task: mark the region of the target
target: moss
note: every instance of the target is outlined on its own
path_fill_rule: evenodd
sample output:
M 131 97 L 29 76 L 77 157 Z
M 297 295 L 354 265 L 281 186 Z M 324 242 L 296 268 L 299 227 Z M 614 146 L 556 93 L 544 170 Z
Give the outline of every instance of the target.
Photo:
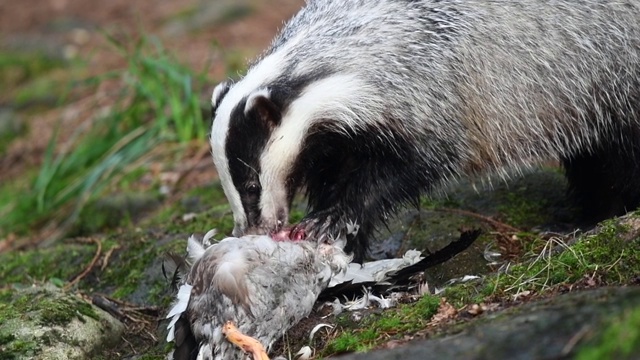
M 627 239 L 628 227 L 621 223 L 622 219 L 612 219 L 601 223 L 594 234 L 586 234 L 579 237 L 574 244 L 570 246 L 560 239 L 551 239 L 546 242 L 544 247 L 532 255 L 532 261 L 512 266 L 506 274 L 499 275 L 493 279 L 497 291 L 516 292 L 527 290 L 542 291 L 556 285 L 574 283 L 588 276 L 596 277 L 604 285 L 618 285 L 631 283 L 640 271 L 640 241 Z
M 405 306 L 400 309 L 406 316 L 411 317 L 417 317 L 418 322 L 427 319 L 427 320 L 437 313 L 440 303 L 440 297 L 428 295 L 424 295 L 414 306 Z
M 600 336 L 590 344 L 580 349 L 576 357 L 578 360 L 613 359 L 627 359 L 636 358 L 640 353 L 640 308 L 626 311 L 623 315 L 612 319 Z
M 75 319 L 86 321 L 85 316 L 96 320 L 100 318 L 90 304 L 77 297 L 60 292 L 51 288 L 28 288 L 21 289 L 7 288 L 0 291 L 0 359 L 30 358 L 39 353 L 41 345 L 50 345 L 58 341 L 60 336 L 58 332 L 54 329 L 40 335 L 27 331 L 20 334 L 15 333 L 16 326 L 23 328 L 24 324 L 39 325 L 47 327 L 56 326 L 62 327 L 66 326 Z
M 498 210 L 504 218 L 506 223 L 516 227 L 526 228 L 545 223 L 550 220 L 550 218 L 547 212 L 548 205 L 545 200 L 538 199 L 534 199 L 525 195 L 518 191 L 514 192 L 510 192 L 505 195 L 506 199 L 500 202 Z
M 56 325 L 63 326 L 68 324 L 74 319 L 84 320 L 83 315 L 97 320 L 98 316 L 91 305 L 81 299 L 73 297 L 68 297 L 62 298 L 58 296 L 52 296 L 50 291 L 41 291 L 33 293 L 18 295 L 14 294 L 12 290 L 4 290 L 1 296 L 3 304 L 0 308 L 0 319 L 7 320 L 13 318 L 27 317 L 38 319 L 38 322 L 43 325 Z
M 640 240 L 630 239 L 629 226 L 623 224 L 627 221 L 623 218 L 608 220 L 600 224 L 594 233 L 582 235 L 571 245 L 566 244 L 567 239 L 558 238 L 547 240 L 531 235 L 521 236 L 523 249 L 531 260 L 510 265 L 506 273 L 489 274 L 481 281 L 454 285 L 446 289 L 444 295 L 454 306 L 459 308 L 465 305 L 483 302 L 489 297 L 528 291 L 542 292 L 551 290 L 560 285 L 567 285 L 581 282 L 586 276 L 598 279 L 600 285 L 623 285 L 632 283 L 640 270 Z
M 158 249 L 153 247 L 150 243 L 149 234 L 132 234 L 134 235 L 118 236 L 114 236 L 110 239 L 114 239 L 122 246 L 112 257 L 112 266 L 108 266 L 101 276 L 101 280 L 105 283 L 115 287 L 111 295 L 116 298 L 122 299 L 133 293 L 140 285 L 144 270 L 150 265 L 154 258 L 159 256 Z
M 19 283 L 26 284 L 31 284 L 35 282 L 44 282 L 52 278 L 64 279 L 68 280 L 82 271 L 83 267 L 89 262 L 95 252 L 95 246 L 91 245 L 84 245 L 69 243 L 63 243 L 50 248 L 25 251 L 16 251 L 9 253 L 4 253 L 0 254 L 0 286 Z
M 119 247 L 112 255 L 110 263 L 99 276 L 100 282 L 93 285 L 102 287 L 102 291 L 111 294 L 114 298 L 127 300 L 132 302 L 141 303 L 163 304 L 168 305 L 171 299 L 168 295 L 168 283 L 161 274 L 162 260 L 166 252 L 183 253 L 186 246 L 187 235 L 169 236 L 163 233 L 145 232 L 113 235 L 109 238 L 110 242 L 118 243 Z
M 0 344 L 0 360 L 8 360 L 30 358 L 39 353 L 40 351 L 35 341 L 16 339 L 15 337 L 11 340 L 4 344 Z
M 394 309 L 390 309 L 378 314 L 370 314 L 357 324 L 353 323 L 348 316 L 342 316 L 337 319 L 338 325 L 344 328 L 344 332 L 329 342 L 321 354 L 323 356 L 350 351 L 366 351 L 378 345 L 384 341 L 413 333 L 424 328 L 433 316 L 437 313 L 441 297 L 426 295 L 414 304 L 404 304 Z
M 361 344 L 361 340 L 354 334 L 350 332 L 346 332 L 341 334 L 330 342 L 328 346 L 328 350 L 332 353 L 340 353 L 352 351 L 356 351 Z
M 166 352 L 165 354 L 145 354 L 139 357 L 136 358 L 139 360 L 163 360 L 167 358 Z
M 482 282 L 469 282 L 457 284 L 446 288 L 443 296 L 446 297 L 447 301 L 455 307 L 460 308 L 469 304 L 480 303 L 484 301 L 484 299 L 492 294 L 494 290 L 493 284 L 488 281 L 484 281 Z
M 40 310 L 41 324 L 46 325 L 58 325 L 63 326 L 69 324 L 74 319 L 84 321 L 83 315 L 98 320 L 98 316 L 93 309 L 90 304 L 80 300 L 60 299 L 53 300 L 47 299 L 41 299 L 41 302 L 27 311 Z
M 596 271 L 608 285 L 630 283 L 640 272 L 640 241 L 638 238 L 632 239 L 628 239 L 630 228 L 616 219 L 612 219 L 604 222 L 599 226 L 597 235 L 583 236 L 573 247 L 573 251 L 582 255 L 584 262 L 589 265 L 584 267 L 584 270 L 591 271 Z M 559 256 L 560 260 L 568 262 L 571 260 L 571 255 L 566 252 Z
M 158 194 L 146 193 L 125 192 L 125 193 L 114 194 L 108 197 L 92 201 L 84 207 L 74 228 L 69 231 L 69 236 L 80 236 L 102 232 L 133 224 L 144 216 L 160 206 L 160 200 Z
M 423 209 L 430 209 L 432 210 L 440 208 L 459 208 L 463 205 L 459 201 L 450 197 L 444 196 L 426 196 L 421 198 L 420 203 L 420 207 Z
M 183 198 L 181 202 L 167 206 L 162 209 L 155 215 L 144 222 L 143 226 L 160 226 L 166 231 L 170 233 L 190 234 L 195 233 L 203 233 L 213 228 L 217 229 L 219 233 L 226 234 L 230 233 L 234 227 L 233 217 L 221 186 L 218 182 L 208 185 L 190 190 Z M 193 217 L 187 220 L 182 217 L 186 214 L 193 214 Z

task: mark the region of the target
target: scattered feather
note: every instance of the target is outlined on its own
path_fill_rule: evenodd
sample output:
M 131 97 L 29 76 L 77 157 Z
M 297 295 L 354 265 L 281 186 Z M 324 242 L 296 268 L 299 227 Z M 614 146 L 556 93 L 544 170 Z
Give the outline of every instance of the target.
M 311 347 L 307 346 L 303 346 L 295 355 L 295 358 L 299 360 L 306 360 L 310 359 L 313 355 L 313 351 Z
M 311 331 L 309 337 L 309 342 L 311 343 L 316 333 L 323 328 L 328 328 L 332 330 L 334 327 L 333 325 L 324 323 L 319 323 L 321 324 L 317 324 Z

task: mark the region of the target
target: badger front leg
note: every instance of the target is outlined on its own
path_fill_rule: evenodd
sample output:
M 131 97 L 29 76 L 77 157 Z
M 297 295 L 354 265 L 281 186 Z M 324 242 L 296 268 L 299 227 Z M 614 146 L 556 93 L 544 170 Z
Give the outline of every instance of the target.
M 344 214 L 342 214 L 338 206 L 333 206 L 322 210 L 313 211 L 306 216 L 300 223 L 295 226 L 291 233 L 290 237 L 294 240 L 309 239 L 313 239 L 319 242 L 330 241 L 340 238 L 346 231 L 346 222 Z
M 344 251 L 348 253 L 353 253 L 354 261 L 360 263 L 364 260 L 368 247 L 369 240 L 375 225 L 376 215 L 372 214 L 370 218 L 366 219 L 356 216 L 347 215 L 347 213 L 343 207 L 339 205 L 335 205 L 321 210 L 312 211 L 298 224 L 292 230 L 290 236 L 291 240 L 312 239 L 319 242 L 328 241 L 332 241 L 346 235 L 347 244 Z

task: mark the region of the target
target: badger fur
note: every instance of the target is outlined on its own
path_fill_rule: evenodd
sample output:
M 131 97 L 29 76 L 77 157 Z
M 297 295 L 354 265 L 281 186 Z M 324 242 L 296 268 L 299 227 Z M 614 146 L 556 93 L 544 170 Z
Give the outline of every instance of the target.
M 636 208 L 640 198 L 640 1 L 559 0 L 555 1 L 525 0 L 492 1 L 452 0 L 312 0 L 286 24 L 273 43 L 240 81 L 221 83 L 214 91 L 211 142 L 214 161 L 235 218 L 234 234 L 275 232 L 286 226 L 292 197 L 300 190 L 308 197 L 309 213 L 293 231 L 302 236 L 337 236 L 349 220 L 361 225 L 349 248 L 361 260 L 374 228 L 402 205 L 418 202 L 419 197 L 457 178 L 491 173 L 506 174 L 553 158 L 563 163 L 571 187 L 589 220 L 597 220 Z

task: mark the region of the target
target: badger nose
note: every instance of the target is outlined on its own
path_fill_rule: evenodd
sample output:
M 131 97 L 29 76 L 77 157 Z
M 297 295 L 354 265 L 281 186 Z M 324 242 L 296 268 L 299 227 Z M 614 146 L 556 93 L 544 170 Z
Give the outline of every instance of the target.
M 234 237 L 239 237 L 243 236 L 243 231 L 240 227 L 237 226 L 233 228 L 232 235 Z
M 242 235 L 262 235 L 266 234 L 266 233 L 262 227 L 257 226 L 254 226 L 247 228 Z

